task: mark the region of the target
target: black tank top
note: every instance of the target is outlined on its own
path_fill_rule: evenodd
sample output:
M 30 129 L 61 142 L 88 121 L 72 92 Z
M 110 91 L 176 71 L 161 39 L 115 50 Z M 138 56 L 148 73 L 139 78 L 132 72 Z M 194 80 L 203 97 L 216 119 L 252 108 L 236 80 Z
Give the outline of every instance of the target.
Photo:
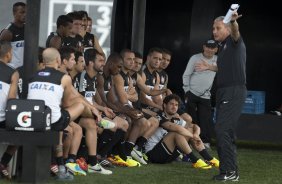
M 94 45 L 94 35 L 90 33 L 86 32 L 86 33 L 82 39 L 82 43 L 85 49 L 86 48 L 92 47 L 93 49 Z
M 159 72 L 158 72 L 160 80 L 160 84 L 159 85 L 160 89 L 163 89 L 165 84 L 167 83 L 168 77 L 167 73 L 163 70 Z
M 80 73 L 76 75 L 74 81 L 78 82 L 77 87 L 78 85 L 78 89 L 80 85 L 82 85 L 82 90 L 78 92 L 83 96 L 90 102 L 92 103 L 92 99 L 95 95 L 97 91 L 97 78 L 96 76 L 92 77 L 91 78 L 87 73 L 87 71 L 84 76 L 83 83 L 84 84 L 80 84 L 81 80 L 81 74 L 83 73 Z
M 128 90 L 129 84 L 129 78 L 128 74 L 126 74 L 122 71 L 121 70 L 120 74 L 122 77 L 124 81 L 124 89 L 127 93 Z
M 74 36 L 76 37 L 70 37 L 70 36 L 68 37 L 64 37 L 63 40 L 64 45 L 68 47 L 73 47 L 75 49 L 79 49 L 82 45 L 83 38 L 79 35 Z
M 51 32 L 51 33 L 48 37 L 46 41 L 46 48 L 50 47 L 50 40 L 55 36 L 59 36 L 61 39 L 61 47 L 66 46 L 64 42 L 64 41 L 63 37 L 56 32 Z
M 110 90 L 112 86 L 112 78 L 110 74 L 107 78 L 103 73 L 104 83 L 104 91 L 106 95 Z

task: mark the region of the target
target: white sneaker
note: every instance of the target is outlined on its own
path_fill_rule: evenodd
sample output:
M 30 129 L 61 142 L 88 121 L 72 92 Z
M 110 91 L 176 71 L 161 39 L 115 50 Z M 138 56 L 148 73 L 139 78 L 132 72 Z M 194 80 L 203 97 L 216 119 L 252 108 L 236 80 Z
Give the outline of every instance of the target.
M 91 173 L 98 173 L 106 175 L 108 175 L 112 174 L 112 171 L 105 169 L 99 164 L 98 163 L 94 166 L 88 165 L 88 172 Z
M 134 147 L 131 153 L 131 155 L 134 159 L 142 164 L 146 165 L 148 163 L 144 160 L 143 155 L 140 151 L 139 151 L 136 149 Z
M 101 121 L 97 123 L 98 126 L 105 129 L 111 129 L 115 127 L 117 125 L 115 123 L 109 120 L 105 119 L 101 119 Z

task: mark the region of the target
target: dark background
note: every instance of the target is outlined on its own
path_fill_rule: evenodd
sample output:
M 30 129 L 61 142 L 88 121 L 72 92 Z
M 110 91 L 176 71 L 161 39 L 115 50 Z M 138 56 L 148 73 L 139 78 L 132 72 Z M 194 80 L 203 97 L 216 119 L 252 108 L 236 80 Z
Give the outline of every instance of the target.
M 166 48 L 173 51 L 172 62 L 167 69 L 169 77 L 169 89 L 183 97 L 182 82 L 182 75 L 191 56 L 202 51 L 202 43 L 212 36 L 212 25 L 214 18 L 221 15 L 225 15 L 231 4 L 236 3 L 241 4 L 238 13 L 244 15 L 239 20 L 240 32 L 245 42 L 247 50 L 247 90 L 266 91 L 266 111 L 274 110 L 282 104 L 281 73 L 282 63 L 281 59 L 282 51 L 282 27 L 281 20 L 282 16 L 279 9 L 278 1 L 270 0 L 266 2 L 250 0 L 233 1 L 229 0 L 201 0 L 187 1 L 175 0 L 171 1 L 153 0 L 147 0 L 146 13 L 146 20 L 144 46 L 144 56 L 146 56 L 148 50 L 152 47 L 157 47 Z M 112 23 L 115 28 L 112 34 L 112 47 L 113 51 L 119 51 L 124 48 L 131 48 L 132 12 L 133 0 L 119 0 L 115 2 L 117 7 L 113 12 L 113 16 L 116 20 Z

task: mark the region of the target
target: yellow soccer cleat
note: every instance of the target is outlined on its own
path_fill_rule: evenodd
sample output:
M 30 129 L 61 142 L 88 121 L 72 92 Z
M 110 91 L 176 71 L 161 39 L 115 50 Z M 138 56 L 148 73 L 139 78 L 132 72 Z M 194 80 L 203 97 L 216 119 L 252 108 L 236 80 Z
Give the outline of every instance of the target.
M 212 160 L 206 162 L 210 165 L 218 168 L 219 168 L 219 164 L 220 164 L 219 160 L 214 157 Z
M 124 167 L 129 167 L 127 163 L 121 158 L 120 157 L 119 155 L 114 155 L 116 156 L 111 156 L 107 158 L 113 165 Z
M 126 162 L 128 165 L 128 167 L 136 167 L 136 166 L 140 167 L 142 165 L 137 161 L 133 160 L 130 156 L 127 156 L 127 158 Z
M 192 165 L 194 168 L 205 169 L 211 169 L 212 167 L 213 166 L 209 165 L 201 159 L 198 159 L 197 162 L 192 164 Z

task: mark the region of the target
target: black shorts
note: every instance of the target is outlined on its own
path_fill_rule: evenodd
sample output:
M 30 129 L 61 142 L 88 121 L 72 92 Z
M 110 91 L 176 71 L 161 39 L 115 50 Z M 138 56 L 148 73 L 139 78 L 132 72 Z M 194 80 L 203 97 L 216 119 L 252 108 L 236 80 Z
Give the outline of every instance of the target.
M 173 152 L 170 151 L 162 140 L 153 148 L 153 149 L 146 153 L 146 156 L 147 154 L 149 160 L 153 163 L 161 163 L 159 164 L 169 163 L 175 160 L 180 154 L 179 150 L 176 147 Z
M 3 121 L 1 122 L 0 123 L 0 128 L 5 129 L 6 127 L 6 123 L 7 122 Z
M 61 109 L 61 115 L 60 119 L 56 122 L 51 124 L 51 130 L 56 131 L 62 131 L 69 125 L 70 121 L 70 116 L 69 112 L 63 109 Z

